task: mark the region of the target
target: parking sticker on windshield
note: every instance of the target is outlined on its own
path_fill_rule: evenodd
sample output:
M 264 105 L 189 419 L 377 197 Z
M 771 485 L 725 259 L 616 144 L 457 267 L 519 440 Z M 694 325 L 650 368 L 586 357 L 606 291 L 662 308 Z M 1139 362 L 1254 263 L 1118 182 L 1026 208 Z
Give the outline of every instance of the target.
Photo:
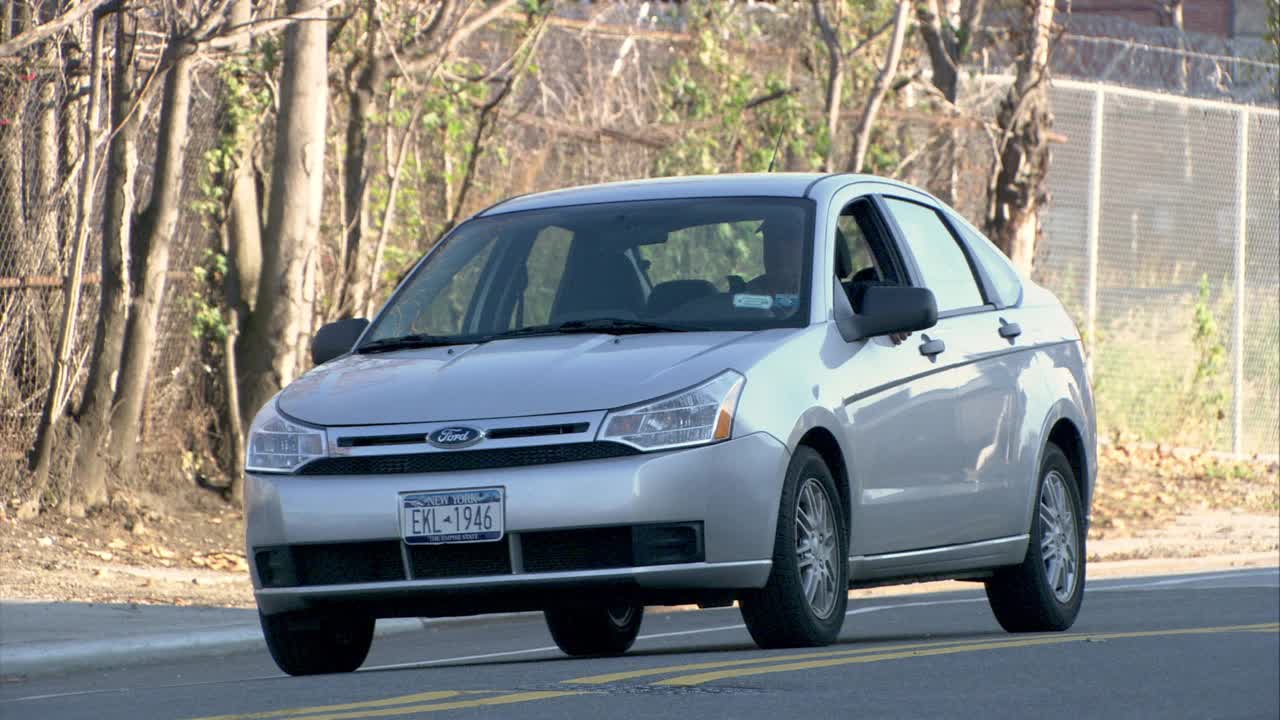
M 734 306 L 738 308 L 769 309 L 773 306 L 773 298 L 766 295 L 761 295 L 740 293 L 734 295 Z
M 773 305 L 781 309 L 788 309 L 796 307 L 799 303 L 799 294 L 784 294 L 780 293 L 773 296 Z

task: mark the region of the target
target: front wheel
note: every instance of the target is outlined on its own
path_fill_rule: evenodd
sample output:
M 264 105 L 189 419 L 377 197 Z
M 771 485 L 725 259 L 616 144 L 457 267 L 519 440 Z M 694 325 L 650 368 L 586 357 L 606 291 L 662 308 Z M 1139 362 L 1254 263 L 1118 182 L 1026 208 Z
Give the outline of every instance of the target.
M 742 616 L 753 639 L 761 648 L 806 647 L 828 645 L 836 639 L 844 621 L 848 588 L 848 532 L 833 475 L 819 454 L 811 448 L 801 446 L 792 457 L 783 488 L 776 531 L 772 569 L 765 588 L 741 592 L 739 600 Z
M 1036 509 L 1031 523 L 1028 549 L 1023 564 L 1000 569 L 986 584 L 986 591 L 992 611 L 1000 625 L 1008 632 L 1066 631 L 1074 622 L 1082 605 L 1086 566 L 1083 508 L 1073 471 L 1064 453 L 1056 445 L 1048 444 L 1040 470 Z
M 296 676 L 352 672 L 364 662 L 370 648 L 374 631 L 375 619 L 366 617 L 348 617 L 306 611 L 264 616 L 260 611 L 260 621 L 269 651 L 279 668 L 287 674 Z
M 573 657 L 621 655 L 631 647 L 637 637 L 644 613 L 644 605 L 637 603 L 624 602 L 617 605 L 582 608 L 557 608 L 544 611 L 544 616 L 551 635 L 557 646 L 565 653 Z

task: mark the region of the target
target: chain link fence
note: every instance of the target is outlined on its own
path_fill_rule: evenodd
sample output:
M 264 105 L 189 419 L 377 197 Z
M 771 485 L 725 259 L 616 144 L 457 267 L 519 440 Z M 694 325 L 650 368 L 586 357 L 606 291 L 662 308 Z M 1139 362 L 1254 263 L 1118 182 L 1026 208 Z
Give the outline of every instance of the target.
M 1213 448 L 1241 453 L 1276 453 L 1280 440 L 1280 156 L 1280 113 L 1274 108 L 1174 96 L 1109 85 L 1057 79 L 1051 93 L 1056 131 L 1065 140 L 1054 147 L 1049 179 L 1051 201 L 1043 219 L 1044 239 L 1036 264 L 1036 279 L 1053 289 L 1071 310 L 1087 340 L 1102 430 L 1164 443 Z
M 80 177 L 83 160 L 81 114 L 82 94 L 57 67 L 24 74 L 0 67 L 0 245 L 0 480 L 21 475 L 42 413 L 56 350 L 75 230 Z M 191 301 L 197 280 L 192 271 L 219 242 L 194 208 L 206 176 L 204 153 L 217 141 L 222 113 L 214 92 L 202 92 L 193 96 L 188 150 L 183 170 L 183 209 L 171 244 L 170 267 L 140 428 L 143 452 L 169 452 L 181 447 L 185 430 L 193 423 L 191 411 L 205 405 L 199 342 L 192 333 L 195 308 Z M 71 362 L 68 370 L 67 407 L 73 411 L 79 404 L 93 347 L 100 295 L 103 185 L 99 177 L 85 252 L 83 283 L 73 330 Z M 147 199 L 154 160 L 157 113 L 149 113 L 138 140 L 138 213 Z M 199 71 L 199 82 L 212 88 L 216 77 L 209 67 Z M 96 162 L 100 173 L 105 157 L 105 143 L 100 143 Z

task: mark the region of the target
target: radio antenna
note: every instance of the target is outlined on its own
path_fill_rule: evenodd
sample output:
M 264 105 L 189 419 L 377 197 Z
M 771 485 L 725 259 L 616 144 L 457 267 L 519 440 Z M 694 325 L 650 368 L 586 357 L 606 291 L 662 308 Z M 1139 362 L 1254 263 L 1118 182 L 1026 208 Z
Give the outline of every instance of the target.
M 780 126 L 767 172 L 773 172 L 778 152 L 785 128 L 785 124 Z

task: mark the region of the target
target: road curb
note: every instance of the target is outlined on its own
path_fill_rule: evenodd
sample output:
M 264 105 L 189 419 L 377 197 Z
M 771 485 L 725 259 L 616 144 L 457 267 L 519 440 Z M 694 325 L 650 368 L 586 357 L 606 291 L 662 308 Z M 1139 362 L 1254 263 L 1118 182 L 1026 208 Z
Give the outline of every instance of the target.
M 251 625 L 237 625 L 186 632 L 164 632 L 132 637 L 101 640 L 28 643 L 0 648 L 0 678 L 26 677 L 62 673 L 80 670 L 95 670 L 147 664 L 172 660 L 222 655 L 249 650 L 267 650 L 260 627 L 256 623 Z M 375 633 L 378 637 L 422 630 L 438 621 L 412 618 L 378 620 Z

